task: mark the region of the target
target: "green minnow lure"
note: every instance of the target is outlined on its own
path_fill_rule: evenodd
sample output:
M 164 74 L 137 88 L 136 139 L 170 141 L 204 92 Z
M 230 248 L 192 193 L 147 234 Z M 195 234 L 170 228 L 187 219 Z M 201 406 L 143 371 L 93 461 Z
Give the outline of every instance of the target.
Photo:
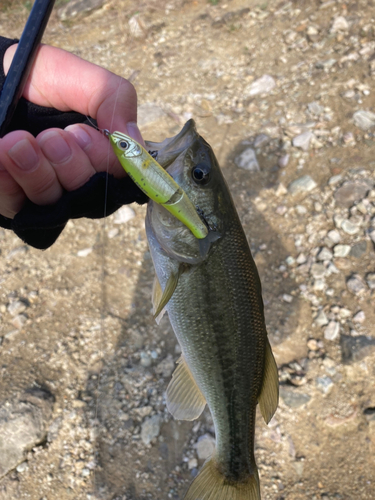
M 152 200 L 166 208 L 170 213 L 184 224 L 193 234 L 198 239 L 204 239 L 208 234 L 208 229 L 206 225 L 199 216 L 195 207 L 186 194 L 174 180 L 162 167 L 140 144 L 130 137 L 122 133 L 117 131 L 108 134 L 109 139 L 115 153 L 121 164 L 124 169 L 141 190 Z

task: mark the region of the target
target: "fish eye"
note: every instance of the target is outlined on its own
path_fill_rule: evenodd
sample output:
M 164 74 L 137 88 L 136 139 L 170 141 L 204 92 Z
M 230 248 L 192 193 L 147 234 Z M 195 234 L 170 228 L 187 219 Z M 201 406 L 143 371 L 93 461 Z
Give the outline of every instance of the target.
M 192 177 L 195 182 L 200 185 L 204 185 L 207 184 L 210 179 L 210 166 L 202 163 L 195 166 L 192 170 Z
M 129 148 L 129 144 L 128 142 L 124 140 L 120 140 L 118 143 L 118 147 L 123 150 L 127 150 Z

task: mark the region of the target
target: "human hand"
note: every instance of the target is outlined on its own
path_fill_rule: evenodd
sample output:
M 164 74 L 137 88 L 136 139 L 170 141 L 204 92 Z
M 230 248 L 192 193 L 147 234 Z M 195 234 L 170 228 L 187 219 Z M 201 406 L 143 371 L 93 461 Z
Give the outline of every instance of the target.
M 10 133 L 0 140 L 0 214 L 12 218 L 20 211 L 27 198 L 39 205 L 53 204 L 61 197 L 63 190 L 72 191 L 85 184 L 87 180 L 97 172 L 107 171 L 118 178 L 126 175 L 111 148 L 108 139 L 95 129 L 84 124 L 75 124 L 62 129 L 49 129 L 42 132 L 35 138 L 27 131 L 19 130 Z M 102 68 L 58 48 L 41 45 L 23 93 L 26 99 L 41 106 L 53 107 L 61 111 L 76 111 L 96 119 L 100 128 L 123 131 L 142 144 L 144 143 L 136 124 L 137 112 L 137 98 L 135 90 L 130 82 Z M 6 51 L 4 59 L 4 70 L 6 74 L 17 46 L 13 45 Z

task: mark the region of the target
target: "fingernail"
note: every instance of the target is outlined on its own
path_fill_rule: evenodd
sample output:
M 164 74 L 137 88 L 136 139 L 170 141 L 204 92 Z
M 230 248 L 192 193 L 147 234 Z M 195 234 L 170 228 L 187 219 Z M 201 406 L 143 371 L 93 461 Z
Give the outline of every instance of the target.
M 92 141 L 91 136 L 79 125 L 75 124 L 66 127 L 65 130 L 73 134 L 79 146 L 84 150 Z
M 62 136 L 58 132 L 52 131 L 45 134 L 40 145 L 43 152 L 46 157 L 53 163 L 61 163 L 67 160 L 72 154 L 71 148 Z
M 15 144 L 8 152 L 9 155 L 13 161 L 17 164 L 20 169 L 27 171 L 31 171 L 36 170 L 39 165 L 39 157 L 31 144 L 28 139 L 23 139 Z
M 128 121 L 127 126 L 128 135 L 134 139 L 139 143 L 142 145 L 144 145 L 144 141 L 138 127 L 136 122 L 129 122 Z

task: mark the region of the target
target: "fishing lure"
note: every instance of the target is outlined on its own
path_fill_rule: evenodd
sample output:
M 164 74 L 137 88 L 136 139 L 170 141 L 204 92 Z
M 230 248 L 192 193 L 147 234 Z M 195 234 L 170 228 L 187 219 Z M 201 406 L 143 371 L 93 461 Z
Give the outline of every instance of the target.
M 105 131 L 116 155 L 124 169 L 141 190 L 151 199 L 164 207 L 187 227 L 188 227 L 196 238 L 201 240 L 207 237 L 209 231 L 207 226 L 199 215 L 197 210 L 186 194 L 174 180 L 162 167 L 140 144 L 130 137 L 117 131 L 111 133 Z

